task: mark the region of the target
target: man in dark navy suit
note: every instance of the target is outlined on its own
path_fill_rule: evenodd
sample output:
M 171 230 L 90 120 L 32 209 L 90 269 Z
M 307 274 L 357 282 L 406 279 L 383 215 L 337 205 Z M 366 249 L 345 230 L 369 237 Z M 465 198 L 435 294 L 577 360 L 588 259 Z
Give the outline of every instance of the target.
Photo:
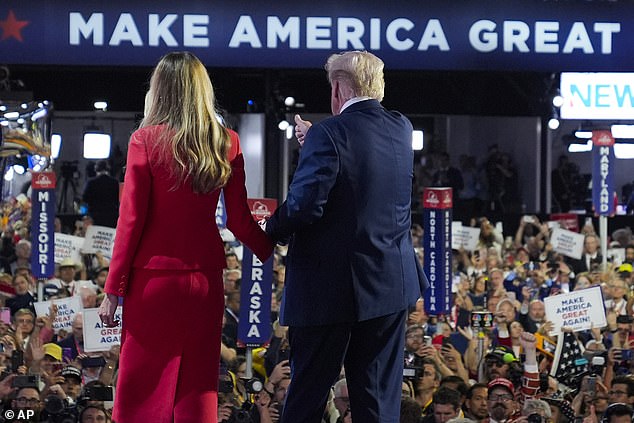
M 351 413 L 355 422 L 399 423 L 405 326 L 408 308 L 414 305 L 428 284 L 415 254 L 410 235 L 410 203 L 413 172 L 412 125 L 401 113 L 384 110 L 380 103 L 384 92 L 383 62 L 371 53 L 354 51 L 331 56 L 326 64 L 331 90 L 331 108 L 334 116 L 314 125 L 296 116 L 296 133 L 303 148 L 286 200 L 267 222 L 266 231 L 274 241 L 290 240 L 286 264 L 286 278 L 281 310 L 281 324 L 289 326 L 290 357 L 292 377 L 282 418 L 284 422 L 309 423 L 321 421 L 330 389 L 344 364 L 349 393 Z

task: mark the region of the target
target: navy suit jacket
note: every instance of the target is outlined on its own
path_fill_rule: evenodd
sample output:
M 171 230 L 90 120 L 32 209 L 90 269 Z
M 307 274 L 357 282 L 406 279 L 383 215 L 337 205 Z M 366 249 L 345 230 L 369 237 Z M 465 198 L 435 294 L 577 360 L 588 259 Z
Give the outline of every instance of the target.
M 281 324 L 293 326 L 310 326 L 362 321 L 401 311 L 414 304 L 428 284 L 415 254 L 410 234 L 411 218 L 411 190 L 413 173 L 412 126 L 408 119 L 399 113 L 385 110 L 377 100 L 366 100 L 351 105 L 340 114 L 313 125 L 308 132 L 286 200 L 276 211 L 267 223 L 266 230 L 274 241 L 290 239 L 286 263 L 286 277 L 280 315 Z

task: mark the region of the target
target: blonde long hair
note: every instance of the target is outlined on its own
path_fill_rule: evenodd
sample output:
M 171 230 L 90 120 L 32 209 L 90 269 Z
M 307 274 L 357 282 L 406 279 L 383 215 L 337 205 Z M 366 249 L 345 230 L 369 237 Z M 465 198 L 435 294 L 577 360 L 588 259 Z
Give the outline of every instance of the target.
M 230 134 L 216 119 L 214 90 L 208 74 L 204 66 L 197 57 L 188 52 L 171 52 L 162 57 L 153 72 L 150 82 L 150 88 L 146 97 L 145 116 L 141 123 L 141 127 L 164 124 L 171 128 L 159 138 L 160 159 L 168 164 L 175 181 L 174 189 L 182 185 L 187 178 L 191 178 L 192 188 L 196 193 L 208 193 L 227 184 L 231 172 L 231 168 L 227 155 L 230 144 Z

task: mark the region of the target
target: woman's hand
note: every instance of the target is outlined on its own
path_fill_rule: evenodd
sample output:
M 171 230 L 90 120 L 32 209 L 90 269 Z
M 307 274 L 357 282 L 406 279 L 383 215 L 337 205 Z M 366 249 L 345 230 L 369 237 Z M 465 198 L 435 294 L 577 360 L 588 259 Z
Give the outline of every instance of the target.
M 107 327 L 115 327 L 119 325 L 119 320 L 115 320 L 115 314 L 118 304 L 118 297 L 113 294 L 107 293 L 99 308 L 98 314 L 103 324 Z

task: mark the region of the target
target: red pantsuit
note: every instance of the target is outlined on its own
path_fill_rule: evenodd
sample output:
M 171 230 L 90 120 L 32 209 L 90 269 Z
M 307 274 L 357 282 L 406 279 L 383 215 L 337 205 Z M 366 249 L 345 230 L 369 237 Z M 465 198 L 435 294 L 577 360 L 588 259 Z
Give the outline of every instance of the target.
M 181 422 L 217 422 L 217 390 L 221 329 L 224 304 L 222 270 L 225 266 L 224 248 L 214 218 L 220 190 L 207 194 L 195 194 L 189 181 L 175 189 L 167 167 L 159 163 L 155 140 L 165 130 L 165 126 L 151 126 L 135 131 L 129 145 L 126 174 L 112 260 L 105 291 L 124 298 L 122 345 L 113 419 L 120 423 L 150 421 L 154 423 Z M 246 200 L 244 163 L 237 134 L 230 130 L 232 143 L 229 155 L 232 167 L 232 177 L 224 189 L 228 228 L 263 261 L 272 253 L 272 244 L 252 218 Z

